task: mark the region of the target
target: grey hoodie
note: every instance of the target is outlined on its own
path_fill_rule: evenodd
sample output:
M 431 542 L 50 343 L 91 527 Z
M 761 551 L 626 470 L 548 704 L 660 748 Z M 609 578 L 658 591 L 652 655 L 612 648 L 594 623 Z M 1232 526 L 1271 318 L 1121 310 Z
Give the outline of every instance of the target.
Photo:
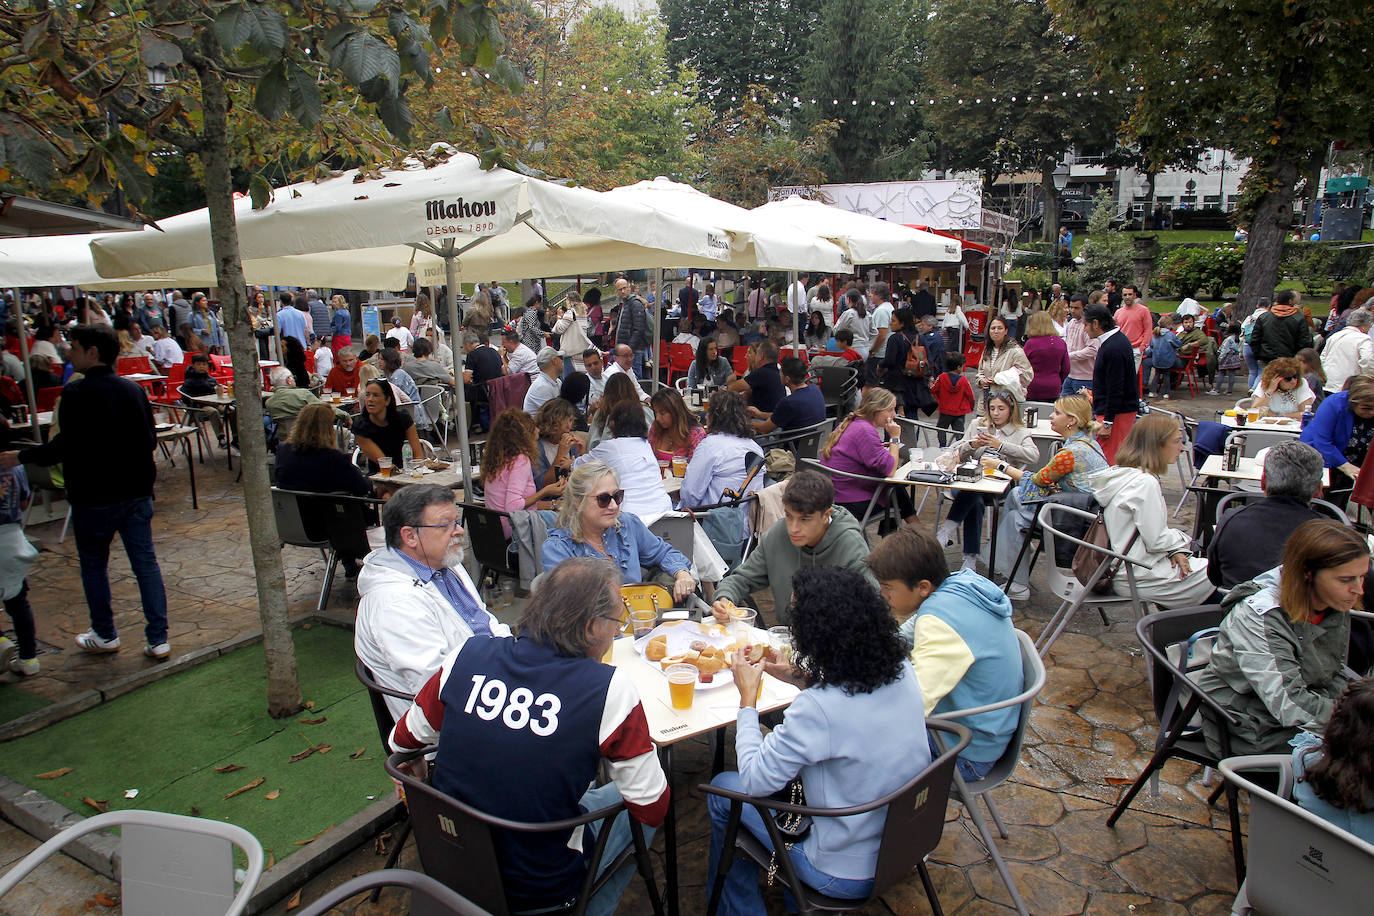
M 849 569 L 865 577 L 877 589 L 877 583 L 867 565 L 869 547 L 856 519 L 844 507 L 834 506 L 831 524 L 816 547 L 795 547 L 789 538 L 785 520 L 778 521 L 764 533 L 757 547 L 739 567 L 723 579 L 716 591 L 716 599 L 726 598 L 738 604 L 744 604 L 751 594 L 768 586 L 772 588 L 775 615 L 780 625 L 787 622 L 791 596 L 793 574 L 802 567 L 833 567 Z

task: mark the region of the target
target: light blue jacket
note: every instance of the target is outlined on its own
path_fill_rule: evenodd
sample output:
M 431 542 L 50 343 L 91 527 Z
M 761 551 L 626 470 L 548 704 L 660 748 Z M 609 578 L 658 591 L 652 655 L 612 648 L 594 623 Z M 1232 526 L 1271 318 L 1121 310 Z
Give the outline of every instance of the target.
M 931 759 L 920 688 L 909 662 L 903 662 L 901 679 L 869 693 L 846 694 L 841 688 L 826 685 L 803 689 L 786 711 L 783 722 L 765 738 L 760 732 L 757 709 L 740 708 L 737 718 L 737 760 L 743 790 L 752 795 L 768 795 L 781 789 L 800 773 L 808 805 L 833 808 L 866 803 L 896 790 L 927 767 Z M 886 812 L 882 809 L 845 818 L 817 818 L 801 847 L 813 866 L 831 876 L 856 880 L 873 879 Z
M 690 563 L 685 556 L 666 541 L 651 532 L 638 516 L 622 511 L 618 518 L 618 524 L 607 530 L 604 536 L 605 551 L 621 570 L 626 582 L 641 582 L 641 568 L 656 566 L 668 574 L 690 569 Z M 606 555 L 600 554 L 585 542 L 575 541 L 567 529 L 551 529 L 542 549 L 542 563 L 545 571 L 551 570 L 563 560 L 573 557 L 607 559 Z

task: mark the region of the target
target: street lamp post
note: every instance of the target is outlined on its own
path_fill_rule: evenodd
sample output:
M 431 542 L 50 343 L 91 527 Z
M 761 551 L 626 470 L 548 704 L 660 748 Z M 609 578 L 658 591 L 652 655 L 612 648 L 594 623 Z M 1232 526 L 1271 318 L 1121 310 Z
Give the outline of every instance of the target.
M 1054 203 L 1056 210 L 1055 217 L 1056 235 L 1053 242 L 1054 246 L 1054 255 L 1052 263 L 1052 282 L 1057 283 L 1059 279 L 1059 272 L 1062 247 L 1058 237 L 1060 208 L 1059 197 L 1067 186 L 1070 170 L 1067 164 L 1061 162 L 1053 171 L 1051 177 L 1056 193 L 1056 199 Z

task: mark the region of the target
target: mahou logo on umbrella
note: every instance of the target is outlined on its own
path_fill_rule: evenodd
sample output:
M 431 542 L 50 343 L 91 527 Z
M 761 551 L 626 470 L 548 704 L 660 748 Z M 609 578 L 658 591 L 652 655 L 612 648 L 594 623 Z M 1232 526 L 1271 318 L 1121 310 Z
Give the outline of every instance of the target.
M 497 205 L 494 200 L 469 202 L 459 197 L 456 201 L 449 202 L 442 199 L 430 200 L 425 202 L 426 220 L 431 221 L 449 219 L 462 219 L 495 216 Z

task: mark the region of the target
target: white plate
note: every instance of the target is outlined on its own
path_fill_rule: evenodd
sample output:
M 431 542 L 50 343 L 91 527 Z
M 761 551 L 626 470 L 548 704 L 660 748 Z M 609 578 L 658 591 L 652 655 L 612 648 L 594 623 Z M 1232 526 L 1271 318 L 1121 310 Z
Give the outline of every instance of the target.
M 707 629 L 695 621 L 669 622 L 657 627 L 634 642 L 635 652 L 642 656 L 649 640 L 660 634 L 667 635 L 667 655 L 672 656 L 687 651 L 694 640 L 701 640 L 720 649 L 726 649 L 736 640 L 730 635 Z M 734 683 L 728 667 L 715 673 L 710 683 L 697 682 L 697 689 L 713 689 Z M 768 640 L 766 632 L 754 628 L 752 634 L 755 641 L 766 644 Z M 666 673 L 659 662 L 650 662 L 646 658 L 645 663 L 666 677 Z

